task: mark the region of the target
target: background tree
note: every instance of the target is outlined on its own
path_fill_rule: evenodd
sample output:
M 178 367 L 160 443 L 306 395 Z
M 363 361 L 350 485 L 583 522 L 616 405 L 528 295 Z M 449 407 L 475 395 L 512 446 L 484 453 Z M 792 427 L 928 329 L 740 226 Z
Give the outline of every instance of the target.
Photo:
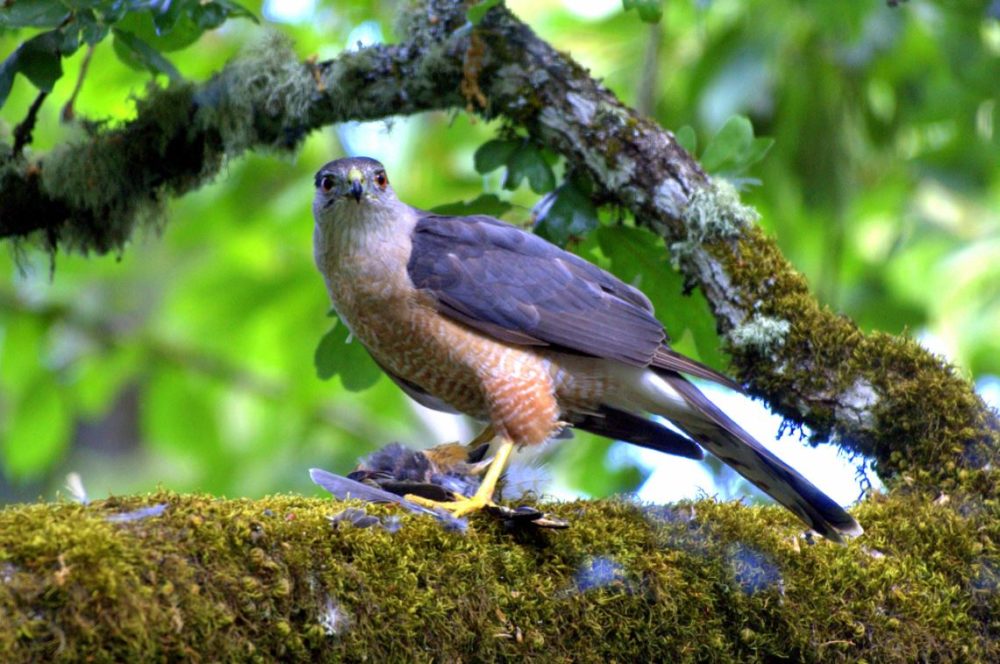
M 279 27 L 295 37 L 298 56 L 279 37 L 261 38 L 247 12 L 232 3 L 11 3 L 1 15 L 8 47 L 0 78 L 7 135 L 0 169 L 0 234 L 15 248 L 7 259 L 0 366 L 7 499 L 36 494 L 73 467 L 97 492 L 147 489 L 157 479 L 172 487 L 254 495 L 277 488 L 305 488 L 304 467 L 346 468 L 364 451 L 395 437 L 414 440 L 414 415 L 388 381 L 340 399 L 377 378 L 354 344 L 341 347 L 310 257 L 310 176 L 316 165 L 340 150 L 371 152 L 387 161 L 402 198 L 427 208 L 454 199 L 521 221 L 535 217 L 538 231 L 637 281 L 655 298 L 679 349 L 734 372 L 793 425 L 809 424 L 820 439 L 833 434 L 847 451 L 872 457 L 894 492 L 862 507 L 867 537 L 846 553 L 792 553 L 748 515 L 702 506 L 725 535 L 694 540 L 700 566 L 766 574 L 759 551 L 781 557 L 779 568 L 792 586 L 826 578 L 833 590 L 807 599 L 745 600 L 765 623 L 788 607 L 822 606 L 845 656 L 858 655 L 922 609 L 900 646 L 936 643 L 954 656 L 993 649 L 996 632 L 996 415 L 969 389 L 974 374 L 987 391 L 996 372 L 997 143 L 995 87 L 1000 38 L 995 6 L 911 2 L 899 8 L 841 3 L 672 3 L 651 27 L 612 6 L 602 16 L 581 9 L 509 3 L 546 40 L 571 51 L 608 89 L 491 1 L 467 7 L 442 0 L 406 7 L 311 7 L 313 22 Z M 566 482 L 598 494 L 635 485 L 639 469 L 596 473 L 605 450 L 593 443 L 562 446 Z M 749 631 L 725 632 L 754 652 L 803 653 L 809 628 L 767 648 L 757 638 L 776 625 L 793 625 L 795 610 Z M 391 138 L 380 127 L 341 125 L 332 137 L 309 131 L 337 121 L 380 119 L 398 111 Z M 741 186 L 763 218 L 755 223 L 728 188 L 712 186 L 702 170 Z M 883 333 L 914 331 L 962 366 L 959 374 L 905 338 Z M 657 18 L 657 3 L 628 2 L 642 18 Z M 776 247 L 815 284 L 811 295 Z M 118 60 L 155 72 L 152 85 Z M 870 561 L 888 555 L 884 574 L 869 574 Z M 268 22 L 281 4 L 250 9 Z M 832 561 L 818 576 L 807 569 L 821 559 Z M 853 603 L 833 611 L 821 598 Z M 301 571 L 310 561 L 281 561 Z

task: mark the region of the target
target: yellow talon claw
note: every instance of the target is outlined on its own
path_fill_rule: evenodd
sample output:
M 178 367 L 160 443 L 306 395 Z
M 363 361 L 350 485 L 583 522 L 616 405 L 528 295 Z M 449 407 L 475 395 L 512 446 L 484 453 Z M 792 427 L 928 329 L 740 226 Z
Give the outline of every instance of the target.
M 494 505 L 493 501 L 477 496 L 470 497 L 448 502 L 437 501 L 411 494 L 406 494 L 404 499 L 432 510 L 443 510 L 448 512 L 453 516 L 457 518 Z

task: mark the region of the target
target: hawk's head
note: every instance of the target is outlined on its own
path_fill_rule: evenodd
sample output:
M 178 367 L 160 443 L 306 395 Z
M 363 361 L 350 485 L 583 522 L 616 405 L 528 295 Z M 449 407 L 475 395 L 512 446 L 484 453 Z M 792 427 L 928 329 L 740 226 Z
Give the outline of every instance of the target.
M 395 201 L 395 195 L 389 184 L 385 169 L 381 163 L 368 157 L 352 157 L 332 161 L 324 165 L 315 175 L 316 195 L 314 201 L 314 212 L 319 216 L 321 212 L 345 206 L 362 206 L 366 204 L 390 203 Z

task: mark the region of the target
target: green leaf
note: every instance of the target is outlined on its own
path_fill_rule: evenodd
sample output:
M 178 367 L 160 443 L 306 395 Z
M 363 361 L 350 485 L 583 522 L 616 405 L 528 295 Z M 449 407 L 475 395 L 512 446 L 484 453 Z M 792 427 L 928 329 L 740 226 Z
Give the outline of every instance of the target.
M 743 116 L 732 116 L 709 142 L 700 160 L 704 169 L 710 172 L 719 171 L 723 166 L 735 161 L 739 156 L 749 149 L 753 139 L 753 129 L 749 119 Z
M 624 11 L 629 11 L 633 9 L 637 9 L 641 20 L 648 23 L 655 23 L 661 20 L 663 11 L 662 4 L 662 0 L 623 0 L 623 7 Z
M 503 185 L 505 189 L 513 190 L 517 188 L 522 180 L 526 177 L 532 190 L 537 193 L 542 194 L 549 192 L 555 187 L 555 175 L 541 153 L 534 145 L 526 142 L 519 145 L 507 161 L 507 174 Z
M 24 478 L 37 476 L 52 467 L 61 457 L 68 444 L 71 427 L 70 411 L 52 374 L 45 372 L 38 376 L 21 397 L 7 417 L 6 434 L 3 441 L 3 461 L 6 472 L 13 477 Z
M 89 45 L 95 45 L 104 39 L 110 30 L 109 24 L 104 21 L 99 21 L 92 11 L 82 11 L 77 14 L 76 20 L 80 27 L 79 38 Z
M 182 77 L 177 69 L 163 56 L 148 44 L 132 33 L 113 27 L 114 43 L 114 50 L 121 60 L 127 64 L 137 69 L 145 69 L 155 73 L 160 73 L 168 75 L 172 81 L 181 81 Z
M 4 104 L 12 86 L 15 74 L 20 73 L 26 77 L 41 91 L 50 92 L 62 73 L 60 47 L 64 40 L 60 30 L 52 30 L 38 35 L 24 42 L 0 64 L 0 107 Z
M 201 375 L 178 368 L 159 366 L 143 387 L 143 406 L 141 410 L 141 422 L 143 438 L 155 449 L 182 456 L 186 459 L 195 458 L 207 463 L 217 463 L 225 457 L 219 420 L 220 412 L 217 408 L 219 401 L 219 390 Z
M 744 156 L 742 162 L 742 166 L 743 170 L 762 160 L 766 155 L 774 144 L 775 140 L 770 137 L 760 137 L 753 140 L 748 150 Z
M 202 5 L 195 6 L 192 16 L 196 24 L 204 30 L 214 29 L 223 23 L 227 17 L 227 13 L 224 7 L 217 3 L 212 2 Z
M 56 27 L 61 24 L 69 12 L 64 3 L 59 0 L 20 0 L 13 2 L 4 2 L 0 17 L 0 28 L 40 27 Z
M 466 14 L 467 18 L 472 25 L 478 25 L 482 20 L 488 11 L 500 3 L 501 0 L 480 0 L 479 2 L 469 7 Z
M 179 50 L 191 46 L 206 30 L 199 26 L 191 15 L 195 8 L 174 1 L 166 12 L 142 11 L 132 11 L 114 24 L 115 28 L 132 34 L 158 52 L 165 53 Z M 176 6 L 178 12 L 182 9 L 189 10 L 176 15 L 172 8 Z
M 689 125 L 684 125 L 676 131 L 674 135 L 677 142 L 682 148 L 692 155 L 696 154 L 697 148 L 697 137 L 693 128 Z
M 644 229 L 617 225 L 600 227 L 595 231 L 601 251 L 609 260 L 609 270 L 624 281 L 642 290 L 651 300 L 657 316 L 676 343 L 675 348 L 717 369 L 722 369 L 727 365 L 720 349 L 715 320 L 701 292 L 696 290 L 685 296 L 684 278 L 670 267 L 663 239 Z M 689 330 L 694 346 L 686 347 L 681 341 Z
M 747 117 L 733 115 L 711 140 L 700 159 L 701 164 L 706 171 L 717 173 L 724 172 L 734 174 L 742 173 L 763 158 L 775 142 L 771 137 L 755 138 L 752 125 Z
M 375 385 L 382 373 L 360 342 L 354 339 L 349 340 L 349 329 L 338 320 L 334 325 L 321 339 L 314 354 L 314 362 L 318 378 L 326 381 L 335 375 L 340 377 L 342 385 L 350 391 L 361 391 Z
M 536 225 L 536 232 L 541 236 L 560 246 L 564 246 L 570 237 L 583 237 L 598 226 L 597 210 L 589 198 L 571 183 L 567 182 L 560 186 L 554 193 L 554 199 Z
M 483 214 L 491 216 L 501 216 L 512 208 L 511 204 L 502 200 L 494 194 L 483 194 L 471 201 L 459 201 L 434 207 L 430 211 L 437 214 L 459 216 L 478 214 Z
M 482 144 L 476 151 L 474 155 L 474 166 L 477 172 L 481 174 L 486 174 L 502 166 L 506 165 L 509 158 L 521 143 L 521 141 L 502 140 L 494 139 Z

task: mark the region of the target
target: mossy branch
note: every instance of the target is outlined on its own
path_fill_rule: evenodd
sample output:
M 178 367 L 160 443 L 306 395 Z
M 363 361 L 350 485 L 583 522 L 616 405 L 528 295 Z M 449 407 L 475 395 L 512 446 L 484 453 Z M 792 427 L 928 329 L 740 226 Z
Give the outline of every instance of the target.
M 868 500 L 857 509 L 867 535 L 845 547 L 801 539 L 800 526 L 784 509 L 700 501 L 670 509 L 614 500 L 549 505 L 554 513 L 573 522 L 569 530 L 542 534 L 511 531 L 485 515 L 474 518 L 467 532 L 445 529 L 432 517 L 402 516 L 388 506 L 351 505 L 319 499 L 276 497 L 253 501 L 162 493 L 141 498 L 111 499 L 87 506 L 70 503 L 28 505 L 0 509 L 0 658 L 4 661 L 420 661 L 493 661 L 499 659 L 573 661 L 996 661 L 1000 658 L 1000 513 L 975 502 L 958 509 L 900 495 Z M 121 519 L 121 514 L 152 505 L 164 506 L 160 515 Z M 371 516 L 330 520 L 347 507 L 360 507 Z
M 678 268 L 705 294 L 730 349 L 735 369 L 754 393 L 791 421 L 809 425 L 818 438 L 834 437 L 844 449 L 874 457 L 882 477 L 935 493 L 966 492 L 993 500 L 997 498 L 1000 438 L 997 416 L 975 395 L 970 382 L 910 339 L 863 333 L 850 321 L 818 306 L 801 277 L 753 222 L 754 217 L 731 188 L 709 179 L 669 132 L 624 105 L 568 56 L 557 52 L 503 7 L 493 8 L 473 32 L 466 24 L 464 1 L 426 0 L 403 13 L 400 30 L 407 40 L 398 45 L 363 48 L 324 63 L 301 63 L 278 37 L 231 64 L 206 84 L 153 89 L 139 102 L 137 119 L 120 127 L 105 129 L 30 163 L 12 156 L 0 165 L 0 238 L 41 234 L 48 246 L 104 251 L 122 247 L 140 220 L 155 218 L 163 198 L 188 192 L 216 174 L 224 161 L 250 149 L 291 149 L 307 132 L 330 123 L 468 106 L 487 117 L 503 117 L 564 157 L 575 171 L 586 172 L 595 183 L 597 201 L 619 204 L 666 239 Z

